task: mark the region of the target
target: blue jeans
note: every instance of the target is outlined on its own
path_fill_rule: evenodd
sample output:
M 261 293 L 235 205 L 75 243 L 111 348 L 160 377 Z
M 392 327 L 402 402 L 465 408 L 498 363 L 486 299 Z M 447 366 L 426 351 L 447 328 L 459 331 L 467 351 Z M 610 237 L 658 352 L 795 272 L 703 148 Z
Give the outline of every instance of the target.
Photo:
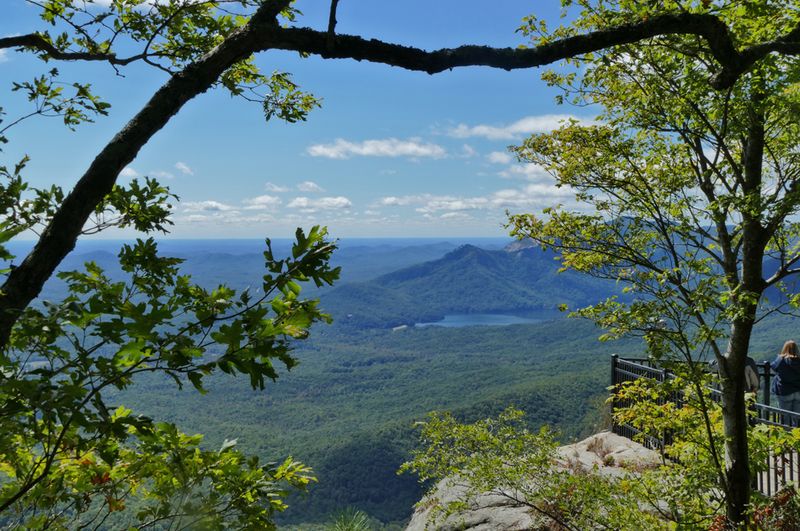
M 800 413 L 800 392 L 796 392 L 785 395 L 777 395 L 778 402 L 780 408 L 797 413 Z M 787 423 L 787 424 L 796 425 L 796 422 Z

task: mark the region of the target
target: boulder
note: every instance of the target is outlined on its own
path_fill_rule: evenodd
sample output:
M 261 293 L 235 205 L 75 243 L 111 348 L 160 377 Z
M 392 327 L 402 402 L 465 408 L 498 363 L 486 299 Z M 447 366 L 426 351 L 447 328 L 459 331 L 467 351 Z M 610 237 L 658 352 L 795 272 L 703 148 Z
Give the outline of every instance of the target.
M 458 482 L 458 478 L 446 478 L 438 483 L 434 492 L 419 503 L 405 531 L 504 531 L 545 530 L 553 528 L 551 521 L 535 513 L 515 499 L 512 492 L 505 495 L 483 494 L 474 499 L 469 508 L 449 516 L 445 519 L 436 518 L 435 506 L 462 499 L 467 487 Z M 662 461 L 660 454 L 628 439 L 610 432 L 601 432 L 576 443 L 560 447 L 557 451 L 558 467 L 569 470 L 581 470 L 616 476 L 659 465 Z
M 586 471 L 594 469 L 600 474 L 617 476 L 645 468 L 654 467 L 662 464 L 662 458 L 659 453 L 631 440 L 611 432 L 604 431 L 573 444 L 560 447 L 557 451 L 563 467 L 573 467 L 577 465 Z

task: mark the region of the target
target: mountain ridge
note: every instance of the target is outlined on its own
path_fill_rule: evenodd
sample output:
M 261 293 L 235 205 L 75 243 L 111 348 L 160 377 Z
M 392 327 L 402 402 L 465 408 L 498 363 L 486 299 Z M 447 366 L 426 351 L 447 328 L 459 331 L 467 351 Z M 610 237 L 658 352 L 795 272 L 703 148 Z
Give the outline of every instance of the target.
M 426 321 L 441 320 L 446 314 L 501 313 L 515 314 L 557 309 L 560 305 L 581 306 L 597 302 L 616 292 L 613 282 L 595 279 L 569 272 L 559 273 L 560 266 L 554 253 L 532 246 L 499 250 L 489 250 L 465 243 L 439 258 L 402 268 L 369 281 L 343 284 L 322 295 L 322 306 L 343 326 L 366 328 L 383 328 Z M 376 301 L 384 301 L 383 308 L 378 308 Z

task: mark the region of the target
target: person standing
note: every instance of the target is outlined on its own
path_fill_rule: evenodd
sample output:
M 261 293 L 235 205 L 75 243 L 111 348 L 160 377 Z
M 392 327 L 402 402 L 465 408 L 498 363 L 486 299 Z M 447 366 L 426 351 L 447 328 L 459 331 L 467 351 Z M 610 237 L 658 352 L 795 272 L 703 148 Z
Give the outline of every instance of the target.
M 795 412 L 800 413 L 800 349 L 795 341 L 789 340 L 784 345 L 780 353 L 777 357 L 771 364 L 772 370 L 776 373 L 772 383 L 772 392 L 777 396 L 780 408 Z

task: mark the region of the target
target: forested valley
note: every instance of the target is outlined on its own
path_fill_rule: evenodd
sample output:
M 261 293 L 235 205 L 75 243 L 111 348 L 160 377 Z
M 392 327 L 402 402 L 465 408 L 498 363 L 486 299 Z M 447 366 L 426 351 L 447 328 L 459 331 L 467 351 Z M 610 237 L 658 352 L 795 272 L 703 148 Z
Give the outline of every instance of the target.
M 209 380 L 207 395 L 176 389 L 171 379 L 144 377 L 135 386 L 108 398 L 150 416 L 176 423 L 186 433 L 204 433 L 204 445 L 212 449 L 234 438 L 240 447 L 269 461 L 290 455 L 312 466 L 318 481 L 305 493 L 290 500 L 291 509 L 278 520 L 291 526 L 323 524 L 343 508 L 357 508 L 369 514 L 374 525 L 400 529 L 424 491 L 413 475 L 396 473 L 417 443 L 417 423 L 432 411 L 449 411 L 465 422 L 492 416 L 511 405 L 527 411 L 530 426 L 550 425 L 565 443 L 603 428 L 608 423 L 606 403 L 610 354 L 641 356 L 642 344 L 635 340 L 599 342 L 600 330 L 587 320 L 569 319 L 556 308 L 561 304 L 588 304 L 616 292 L 615 284 L 558 275 L 552 255 L 529 245 L 508 244 L 507 240 L 447 241 L 343 241 L 340 255 L 333 261 L 342 266 L 343 281 L 335 287 L 309 291 L 322 299 L 322 309 L 333 314 L 332 325 L 318 324 L 311 338 L 296 345 L 299 365 L 260 391 L 252 389 L 246 381 L 222 374 Z M 212 287 L 224 279 L 241 289 L 256 281 L 263 258 L 257 251 L 260 242 L 196 242 L 165 242 L 166 252 L 185 259 L 185 269 L 198 282 Z M 454 313 L 515 313 L 537 316 L 541 322 L 508 326 L 414 327 L 414 323 Z M 116 261 L 112 243 L 102 242 L 79 248 L 65 263 L 65 269 L 82 267 L 89 259 L 112 270 Z M 776 317 L 763 325 L 754 341 L 754 356 L 760 359 L 773 355 L 775 336 L 792 333 L 792 321 Z M 61 288 L 57 280 L 48 285 L 48 295 L 57 296 Z

